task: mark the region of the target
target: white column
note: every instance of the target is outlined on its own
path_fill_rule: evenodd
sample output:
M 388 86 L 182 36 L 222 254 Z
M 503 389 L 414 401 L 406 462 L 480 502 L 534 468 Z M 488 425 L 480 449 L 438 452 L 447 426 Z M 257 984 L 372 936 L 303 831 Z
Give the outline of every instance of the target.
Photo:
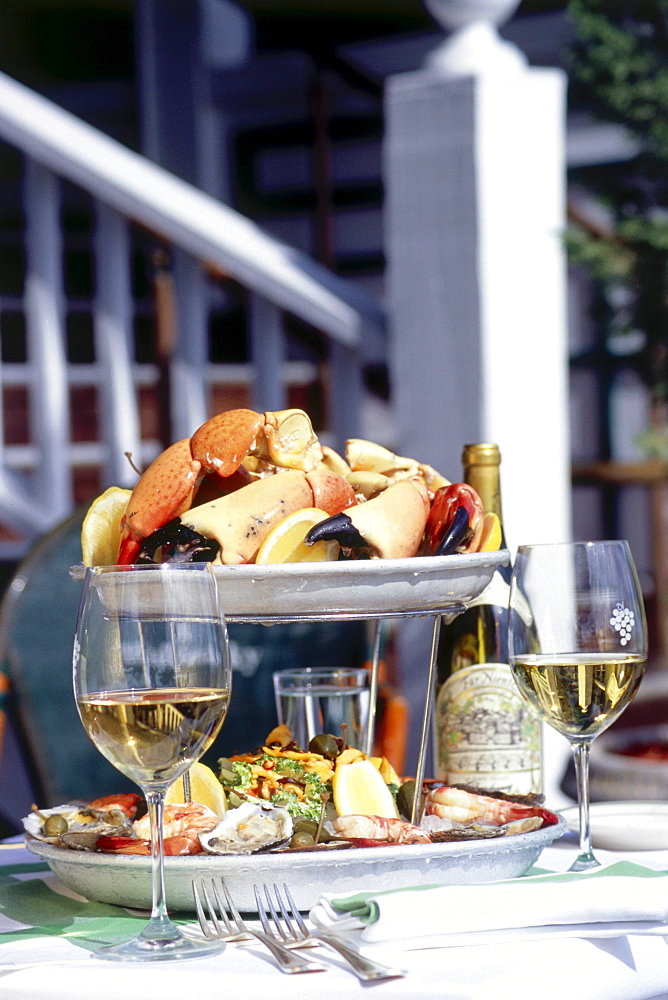
M 452 480 L 461 478 L 461 447 L 468 442 L 495 441 L 501 448 L 504 515 L 509 545 L 570 538 L 570 505 L 565 268 L 561 236 L 565 223 L 565 76 L 560 70 L 528 68 L 518 50 L 501 40 L 491 22 L 478 19 L 481 0 L 445 0 L 457 10 L 458 27 L 421 70 L 389 79 L 386 95 L 385 181 L 393 394 L 399 450 L 435 465 Z
M 452 480 L 460 480 L 462 445 L 484 441 L 497 442 L 501 449 L 504 521 L 509 545 L 571 538 L 567 380 L 566 273 L 561 237 L 565 224 L 565 75 L 559 70 L 529 68 L 521 52 L 499 38 L 495 25 L 515 9 L 517 0 L 425 0 L 450 33 L 421 70 L 389 78 L 386 92 L 384 164 L 386 249 L 391 340 L 390 363 L 398 451 L 431 463 Z M 430 646 L 430 625 L 418 619 L 402 623 L 397 639 L 399 665 L 412 713 L 410 759 L 416 756 Z

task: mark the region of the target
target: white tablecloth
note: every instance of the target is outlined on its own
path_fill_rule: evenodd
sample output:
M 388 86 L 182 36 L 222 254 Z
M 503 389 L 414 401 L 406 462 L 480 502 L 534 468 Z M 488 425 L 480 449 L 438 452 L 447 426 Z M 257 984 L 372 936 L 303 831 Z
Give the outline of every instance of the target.
M 40 938 L 0 944 L 0 997 L 4 1000 L 34 1000 L 39 997 L 79 1000 L 115 1000 L 124 995 L 150 1000 L 210 1000 L 273 996 L 301 1000 L 344 1000 L 349 997 L 374 996 L 409 1000 L 436 997 L 446 1000 L 536 1000 L 651 1000 L 668 997 L 668 944 L 665 938 L 634 936 L 602 940 L 570 939 L 519 942 L 511 944 L 404 950 L 400 943 L 364 945 L 365 953 L 406 969 L 406 978 L 362 985 L 332 957 L 325 973 L 291 976 L 280 973 L 264 950 L 255 943 L 231 944 L 218 956 L 204 960 L 126 966 L 100 961 L 61 937 Z M 577 848 L 570 835 L 542 853 L 539 866 L 557 871 L 567 870 Z M 634 852 L 623 856 L 650 867 L 668 870 L 668 852 Z M 34 862 L 33 856 L 18 850 L 0 851 L 0 864 L 15 865 L 22 861 Z M 11 964 L 32 961 L 62 963 L 22 969 Z M 601 861 L 617 860 L 622 855 L 599 851 Z M 50 885 L 67 893 L 50 874 L 46 876 Z

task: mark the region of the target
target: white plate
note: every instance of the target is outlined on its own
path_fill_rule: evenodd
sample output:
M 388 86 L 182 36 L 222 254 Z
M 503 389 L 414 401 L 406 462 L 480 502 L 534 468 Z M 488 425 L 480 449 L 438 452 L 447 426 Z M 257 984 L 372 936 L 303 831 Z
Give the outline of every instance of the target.
M 542 850 L 565 832 L 567 823 L 561 818 L 558 824 L 528 833 L 500 838 L 445 844 L 424 844 L 351 849 L 326 852 L 292 852 L 233 857 L 203 855 L 165 858 L 165 881 L 168 907 L 172 910 L 193 910 L 192 878 L 223 875 L 240 909 L 255 911 L 253 884 L 259 882 L 287 882 L 300 910 L 310 910 L 323 892 L 353 892 L 370 887 L 381 890 L 424 884 L 473 884 L 521 876 L 536 862 Z M 75 851 L 51 845 L 27 836 L 27 849 L 44 859 L 55 874 L 66 886 L 89 899 L 125 906 L 150 910 L 151 900 L 150 858 Z
M 507 550 L 461 555 L 316 563 L 291 563 L 260 565 L 220 566 L 215 569 L 223 606 L 228 621 L 258 619 L 286 620 L 293 616 L 316 618 L 320 620 L 348 615 L 366 617 L 400 614 L 424 614 L 467 604 L 484 590 L 497 567 L 508 563 L 510 556 Z M 83 578 L 84 566 L 74 566 L 70 574 L 76 579 Z
M 668 849 L 668 803 L 660 801 L 614 801 L 594 803 L 590 804 L 590 820 L 593 847 L 602 849 L 627 851 L 640 850 Z M 579 829 L 578 810 L 576 806 L 561 810 L 570 830 L 577 833 Z

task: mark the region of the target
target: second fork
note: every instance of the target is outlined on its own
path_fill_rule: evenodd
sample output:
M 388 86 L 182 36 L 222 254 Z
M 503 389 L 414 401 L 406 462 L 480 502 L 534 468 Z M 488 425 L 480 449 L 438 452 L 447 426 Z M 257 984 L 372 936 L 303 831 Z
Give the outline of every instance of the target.
M 333 934 L 317 930 L 310 931 L 306 926 L 287 886 L 283 884 L 284 900 L 278 887 L 275 883 L 273 888 L 278 910 L 272 898 L 267 885 L 263 885 L 265 900 L 264 903 L 257 885 L 253 887 L 260 920 L 265 934 L 272 935 L 282 943 L 286 948 L 293 949 L 323 945 L 329 946 L 345 959 L 356 976 L 362 981 L 375 981 L 383 979 L 398 978 L 405 975 L 405 971 L 386 966 L 367 958 Z
M 204 879 L 193 880 L 192 888 L 199 925 L 205 937 L 222 939 L 230 941 L 242 941 L 253 937 L 263 943 L 271 952 L 282 971 L 290 974 L 326 971 L 323 967 L 306 960 L 292 953 L 272 936 L 253 928 L 248 927 L 243 920 L 222 878 L 216 881 L 212 879 L 208 884 Z M 220 889 L 224 895 L 224 901 Z

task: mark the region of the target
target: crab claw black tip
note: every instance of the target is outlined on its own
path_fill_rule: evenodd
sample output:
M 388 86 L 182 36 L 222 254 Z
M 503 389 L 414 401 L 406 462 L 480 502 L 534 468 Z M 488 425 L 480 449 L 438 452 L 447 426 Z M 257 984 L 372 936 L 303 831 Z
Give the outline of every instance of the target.
M 438 555 L 444 555 L 453 554 L 456 550 L 465 540 L 470 530 L 469 513 L 464 506 L 459 506 L 454 515 L 446 532 L 440 542 L 435 554 Z
M 219 543 L 214 539 L 207 538 L 182 523 L 178 516 L 145 538 L 137 560 L 138 563 L 163 563 L 167 562 L 180 563 L 213 561 L 220 549 Z
M 321 540 L 337 540 L 341 546 L 353 548 L 365 547 L 366 542 L 347 514 L 341 512 L 330 517 L 313 526 L 305 536 L 304 541 L 307 545 L 312 545 Z

